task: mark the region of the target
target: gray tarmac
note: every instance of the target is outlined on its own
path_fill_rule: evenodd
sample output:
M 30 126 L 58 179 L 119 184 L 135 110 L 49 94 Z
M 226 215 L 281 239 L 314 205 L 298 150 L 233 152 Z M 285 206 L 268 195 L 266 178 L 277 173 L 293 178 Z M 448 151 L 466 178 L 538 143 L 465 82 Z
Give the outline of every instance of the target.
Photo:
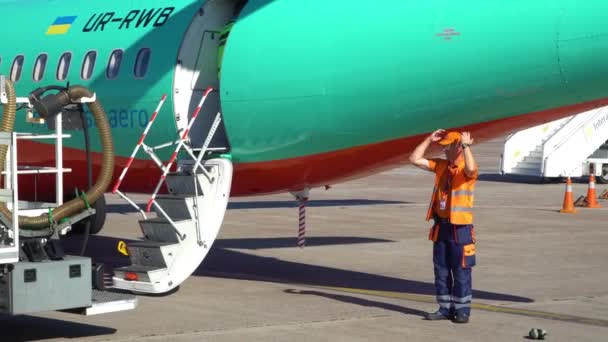
M 608 201 L 602 201 L 603 209 L 579 209 L 577 214 L 559 214 L 564 194 L 564 184 L 544 184 L 535 179 L 500 176 L 497 172 L 502 140 L 497 140 L 473 147 L 481 170 L 476 194 L 477 265 L 473 271 L 474 305 L 470 323 L 461 325 L 446 321 L 423 321 L 423 313 L 437 309 L 433 297 L 432 244 L 427 239 L 429 224 L 424 219 L 433 180 L 433 175 L 407 166 L 325 189 L 313 189 L 307 212 L 307 245 L 304 249 L 296 248 L 298 217 L 297 205 L 288 194 L 232 199 L 222 230 L 209 255 L 192 277 L 184 283 L 176 293 L 162 297 L 138 296 L 138 308 L 132 311 L 88 317 L 59 312 L 4 318 L 0 319 L 0 341 L 126 341 L 525 341 L 530 328 L 544 328 L 550 341 L 608 341 Z M 118 197 L 108 196 L 110 212 L 102 235 L 91 238 L 87 254 L 112 265 L 125 265 L 128 261 L 116 252 L 116 241 L 139 239 L 138 216 Z M 587 183 L 580 181 L 574 185 L 575 196 L 586 194 Z M 66 242 L 76 250 L 79 238 L 75 237 Z M 143 196 L 135 196 L 140 203 L 146 202 Z M 598 185 L 598 193 L 608 186 Z

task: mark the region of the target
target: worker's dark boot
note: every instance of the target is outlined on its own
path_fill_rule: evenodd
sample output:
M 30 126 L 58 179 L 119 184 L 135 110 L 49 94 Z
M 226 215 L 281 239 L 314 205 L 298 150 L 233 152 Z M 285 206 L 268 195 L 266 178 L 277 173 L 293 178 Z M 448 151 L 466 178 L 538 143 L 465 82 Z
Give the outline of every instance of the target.
M 431 321 L 440 320 L 444 320 L 448 319 L 448 316 L 444 315 L 442 312 L 438 311 L 435 312 L 427 314 L 425 318 L 428 320 L 433 320 Z
M 469 316 L 465 314 L 460 313 L 456 313 L 456 314 L 453 318 L 453 322 L 456 323 L 468 323 L 469 321 Z

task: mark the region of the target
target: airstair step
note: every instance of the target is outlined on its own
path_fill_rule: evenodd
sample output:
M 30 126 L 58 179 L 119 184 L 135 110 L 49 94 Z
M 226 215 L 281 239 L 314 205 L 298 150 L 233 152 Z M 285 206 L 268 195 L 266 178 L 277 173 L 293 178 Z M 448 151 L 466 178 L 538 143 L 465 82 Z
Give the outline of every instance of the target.
M 193 197 L 181 195 L 160 195 L 156 197 L 156 201 L 161 208 L 165 211 L 168 216 L 172 218 L 172 220 L 187 220 L 192 219 L 192 214 L 189 207 L 191 207 L 194 200 Z M 154 206 L 156 213 L 157 211 L 158 216 L 162 215 L 156 207 Z
M 111 290 L 103 291 L 93 289 L 92 291 L 91 306 L 75 310 L 70 310 L 73 312 L 88 316 L 109 313 L 124 311 L 134 309 L 136 308 L 138 300 L 134 295 L 120 292 L 115 292 Z
M 540 176 L 540 168 L 532 167 L 534 168 L 522 167 L 514 167 L 511 173 L 516 174 L 532 176 Z
M 161 248 L 174 245 L 174 243 L 169 242 L 147 241 L 128 243 L 128 249 L 131 262 L 133 265 L 154 267 L 159 268 L 166 268 L 167 266 L 163 252 Z
M 542 151 L 539 151 L 535 150 L 530 152 L 529 157 L 536 158 L 542 158 Z
M 145 237 L 151 242 L 167 243 L 171 244 L 181 242 L 175 230 L 169 221 L 163 217 L 156 218 L 138 221 Z M 174 222 L 181 234 L 185 234 L 189 225 L 193 224 L 193 220 L 179 220 Z
M 168 175 L 167 182 L 172 194 L 180 196 L 163 196 L 157 199 L 161 207 L 165 203 L 167 208 L 175 206 L 171 211 L 172 215 L 167 213 L 167 209 L 162 209 L 168 215 L 139 221 L 146 240 L 132 243 L 128 245 L 132 265 L 145 268 L 131 269 L 146 271 L 149 282 L 126 279 L 121 269 L 113 279 L 115 288 L 141 293 L 167 293 L 183 283 L 197 268 L 207 255 L 220 230 L 227 206 L 232 182 L 232 164 L 229 159 L 217 158 L 204 161 L 210 175 L 200 174 L 190 175 L 182 173 Z M 186 217 L 186 209 L 192 215 L 192 219 L 177 220 L 175 216 Z M 195 198 L 191 196 L 195 189 L 201 190 L 195 206 Z M 146 279 L 142 272 L 142 279 Z
M 196 175 L 182 172 L 178 172 L 174 173 L 168 173 L 166 180 L 167 186 L 169 193 L 176 195 L 186 195 L 193 196 L 197 194 L 202 197 L 203 193 L 203 189 L 196 179 Z
M 129 247 L 146 248 L 159 248 L 165 246 L 172 245 L 172 243 L 168 242 L 149 241 L 143 240 L 145 241 L 138 241 L 132 242 L 128 244 Z
M 133 272 L 137 273 L 150 272 L 162 270 L 166 270 L 166 268 L 163 268 L 151 266 L 131 265 L 114 269 L 114 273 L 119 272 Z
M 525 160 L 519 163 L 518 162 L 517 168 L 524 168 L 535 169 L 540 171 L 541 166 L 542 162 L 540 160 L 534 161 L 527 161 L 524 159 Z
M 114 269 L 114 276 L 118 278 L 131 281 L 148 282 L 152 282 L 160 280 L 167 272 L 167 268 L 156 267 L 152 266 L 132 265 Z M 137 279 L 133 279 L 131 274 L 136 274 Z

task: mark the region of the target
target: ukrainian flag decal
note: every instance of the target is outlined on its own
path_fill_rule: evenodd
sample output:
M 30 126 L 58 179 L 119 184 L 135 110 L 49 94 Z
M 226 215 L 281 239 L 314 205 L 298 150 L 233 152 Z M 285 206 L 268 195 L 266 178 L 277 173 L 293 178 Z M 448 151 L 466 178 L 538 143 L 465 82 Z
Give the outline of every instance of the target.
M 72 24 L 78 16 L 65 16 L 63 17 L 58 17 L 48 29 L 46 33 L 46 35 L 61 35 L 67 33 Z

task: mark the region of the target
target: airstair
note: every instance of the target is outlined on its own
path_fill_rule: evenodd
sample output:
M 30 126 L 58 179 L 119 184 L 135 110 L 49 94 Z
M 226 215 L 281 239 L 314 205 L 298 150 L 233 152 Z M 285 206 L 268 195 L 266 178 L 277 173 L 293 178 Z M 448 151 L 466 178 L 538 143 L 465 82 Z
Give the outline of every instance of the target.
M 214 90 L 208 87 L 180 139 L 170 145 L 177 145 L 167 166 L 163 164 L 154 152 L 158 147 L 147 147 L 144 142 L 145 136 L 155 120 L 151 119 L 131 157 L 132 159 L 141 145 L 163 171 L 155 191 L 148 202 L 145 212 L 123 193 L 118 190 L 120 183 L 127 171 L 127 166 L 113 190 L 138 210 L 143 218 L 139 223 L 144 236 L 144 240 L 130 243 L 126 246 L 132 265 L 115 269 L 113 279 L 114 287 L 138 293 L 146 293 L 159 294 L 169 292 L 179 286 L 197 269 L 208 253 L 220 229 L 228 203 L 233 171 L 231 160 L 221 157 L 204 160 L 205 155 L 210 152 L 209 145 L 222 119 L 218 111 L 203 146 L 199 149 L 195 149 L 190 146 L 188 134 L 209 94 Z M 185 156 L 176 171 L 172 172 L 172 167 L 180 153 Z M 169 193 L 165 195 L 157 195 L 165 182 Z M 155 118 L 164 101 L 163 99 L 152 118 Z M 153 208 L 157 217 L 147 217 Z
M 575 177 L 588 174 L 590 167 L 596 176 L 604 176 L 602 171 L 608 167 L 608 154 L 602 150 L 608 138 L 608 107 L 602 107 L 576 115 L 526 129 L 509 136 L 506 140 L 501 158 L 500 170 L 502 174 L 512 174 L 543 177 L 543 178 L 564 177 L 570 176 Z

